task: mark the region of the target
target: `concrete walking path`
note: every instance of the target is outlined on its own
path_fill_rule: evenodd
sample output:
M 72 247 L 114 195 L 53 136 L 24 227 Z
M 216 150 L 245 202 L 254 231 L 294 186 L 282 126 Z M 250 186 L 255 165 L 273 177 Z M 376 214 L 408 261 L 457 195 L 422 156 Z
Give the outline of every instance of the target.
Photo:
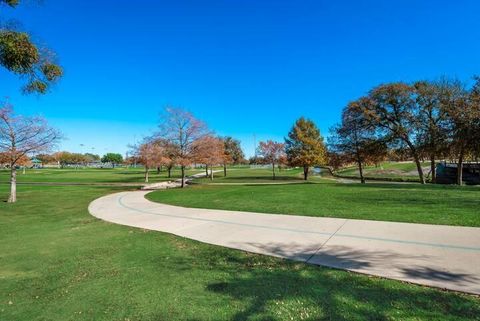
M 149 201 L 143 197 L 150 191 L 134 191 L 111 194 L 95 200 L 89 205 L 89 211 L 93 216 L 106 221 L 129 226 L 165 232 L 207 243 L 314 264 L 321 265 L 447 289 L 471 293 L 480 294 L 480 228 L 387 222 L 268 214 L 245 212 L 187 208 L 162 204 Z

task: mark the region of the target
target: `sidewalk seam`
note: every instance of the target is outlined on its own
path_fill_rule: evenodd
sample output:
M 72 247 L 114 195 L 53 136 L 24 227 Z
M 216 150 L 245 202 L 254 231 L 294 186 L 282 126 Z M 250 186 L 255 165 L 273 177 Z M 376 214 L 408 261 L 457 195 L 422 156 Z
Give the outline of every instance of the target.
M 319 247 L 305 262 L 306 263 L 307 263 L 323 248 L 337 233 L 349 220 L 350 219 L 346 219 L 337 229 L 334 233 L 330 235 L 326 241 L 322 243 Z

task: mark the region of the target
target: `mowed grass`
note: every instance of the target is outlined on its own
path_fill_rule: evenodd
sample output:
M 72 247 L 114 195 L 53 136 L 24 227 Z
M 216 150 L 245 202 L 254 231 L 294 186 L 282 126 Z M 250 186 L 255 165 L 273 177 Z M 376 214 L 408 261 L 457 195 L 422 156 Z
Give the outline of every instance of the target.
M 76 169 L 72 168 L 61 169 L 53 168 L 43 168 L 41 169 L 26 169 L 25 175 L 21 169 L 17 171 L 17 180 L 21 183 L 35 182 L 42 183 L 80 183 L 84 184 L 93 183 L 136 183 L 140 184 L 144 183 L 144 168 L 107 168 L 103 169 L 99 168 L 80 168 Z M 176 168 L 172 172 L 172 178 L 168 178 L 166 170 L 161 171 L 158 175 L 155 169 L 149 170 L 149 182 L 156 182 L 180 178 L 180 170 Z M 6 169 L 0 169 L 0 182 L 7 183 L 10 179 L 10 171 Z M 186 174 L 189 175 L 201 172 L 201 170 L 193 169 L 189 169 Z
M 364 176 L 374 178 L 392 178 L 399 179 L 418 180 L 418 174 L 415 162 L 384 162 L 377 166 L 366 166 L 364 169 Z M 357 167 L 353 166 L 348 168 L 339 170 L 338 173 L 339 175 L 352 176 L 359 177 L 359 172 Z M 430 169 L 430 162 L 423 162 L 422 165 L 423 170 L 426 176 Z
M 151 200 L 176 205 L 189 207 L 234 210 L 268 213 L 374 220 L 419 223 L 470 226 L 480 227 L 480 187 L 461 187 L 434 185 L 406 184 L 342 184 L 324 180 L 323 183 L 306 184 L 240 186 L 197 186 L 191 187 L 186 190 L 173 190 L 159 191 L 146 195 Z
M 227 176 L 224 176 L 223 168 L 215 166 L 214 171 L 219 171 L 214 173 L 214 181 L 210 180 L 210 178 L 200 178 L 195 180 L 195 182 L 208 184 L 213 183 L 231 184 L 240 183 L 267 183 L 290 182 L 301 182 L 303 179 L 303 170 L 298 168 L 278 169 L 276 167 L 275 172 L 276 176 L 274 181 L 273 176 L 272 169 L 268 167 L 252 168 L 248 166 L 232 166 L 227 168 Z
M 203 244 L 167 234 L 111 224 L 96 219 L 87 213 L 88 203 L 99 196 L 120 190 L 110 187 L 64 186 L 33 186 L 21 185 L 19 189 L 19 202 L 15 204 L 0 202 L 0 320 L 12 321 L 55 320 L 152 320 L 234 320 L 480 320 L 480 299 L 476 297 L 320 267 Z M 7 186 L 0 186 L 0 200 L 7 198 Z M 197 189 L 182 191 L 187 195 Z

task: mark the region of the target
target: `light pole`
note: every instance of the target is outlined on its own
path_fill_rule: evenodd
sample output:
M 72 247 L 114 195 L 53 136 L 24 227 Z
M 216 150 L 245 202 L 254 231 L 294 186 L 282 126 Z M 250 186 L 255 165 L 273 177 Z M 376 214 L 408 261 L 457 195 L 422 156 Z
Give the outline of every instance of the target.
M 80 145 L 80 146 L 81 155 L 82 153 L 84 157 L 85 156 L 84 149 L 85 146 L 82 142 Z M 84 166 L 85 164 L 85 159 L 83 158 Z M 81 163 L 82 159 L 82 157 L 80 160 Z

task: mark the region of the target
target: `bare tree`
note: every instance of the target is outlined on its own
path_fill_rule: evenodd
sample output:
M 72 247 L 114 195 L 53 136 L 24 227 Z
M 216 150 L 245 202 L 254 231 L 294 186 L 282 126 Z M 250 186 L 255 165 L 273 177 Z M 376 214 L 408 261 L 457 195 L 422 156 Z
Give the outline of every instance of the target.
M 172 147 L 172 154 L 175 161 L 181 168 L 181 187 L 185 187 L 185 167 L 191 165 L 194 160 L 194 142 L 207 135 L 208 131 L 207 126 L 201 121 L 195 118 L 191 113 L 179 108 L 167 107 L 159 125 L 159 131 L 157 135 L 160 138 L 167 140 Z
M 59 131 L 49 126 L 46 120 L 41 117 L 27 117 L 15 115 L 12 106 L 5 104 L 0 110 L 0 152 L 7 154 L 11 173 L 11 191 L 7 202 L 16 202 L 16 167 L 21 159 L 26 156 L 48 151 L 61 139 L 61 135 Z
M 267 140 L 269 141 L 259 143 L 259 153 L 264 159 L 266 161 L 272 165 L 272 170 L 273 178 L 275 181 L 275 165 L 280 163 L 281 160 L 285 158 L 285 144 L 277 142 L 271 140 Z

